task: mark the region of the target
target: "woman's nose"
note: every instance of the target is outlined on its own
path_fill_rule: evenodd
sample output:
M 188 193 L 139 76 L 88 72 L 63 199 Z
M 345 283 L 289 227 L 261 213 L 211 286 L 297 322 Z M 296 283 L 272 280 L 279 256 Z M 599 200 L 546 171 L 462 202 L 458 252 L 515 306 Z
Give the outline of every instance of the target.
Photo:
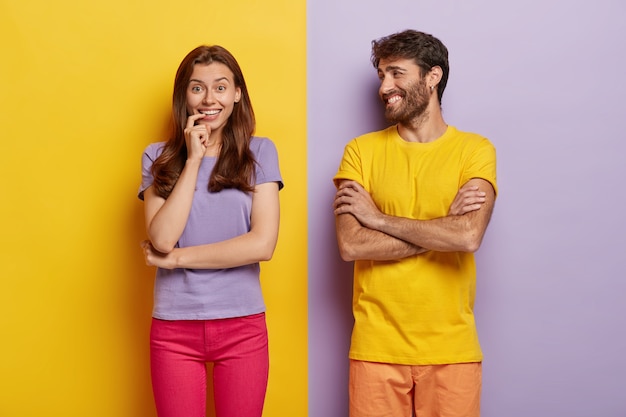
M 205 93 L 202 101 L 206 104 L 207 103 L 211 103 L 213 100 L 213 96 L 210 90 L 207 90 Z

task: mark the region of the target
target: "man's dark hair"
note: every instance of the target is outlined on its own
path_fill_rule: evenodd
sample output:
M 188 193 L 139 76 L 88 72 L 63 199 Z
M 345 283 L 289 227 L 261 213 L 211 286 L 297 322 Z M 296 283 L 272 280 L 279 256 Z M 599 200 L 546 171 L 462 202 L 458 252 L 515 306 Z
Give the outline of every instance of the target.
M 420 68 L 422 78 L 433 66 L 439 66 L 442 70 L 443 74 L 437 88 L 440 105 L 442 100 L 442 96 L 446 86 L 449 73 L 448 50 L 440 40 L 429 34 L 413 30 L 406 30 L 372 41 L 372 48 L 371 61 L 375 68 L 377 68 L 381 59 L 413 59 Z

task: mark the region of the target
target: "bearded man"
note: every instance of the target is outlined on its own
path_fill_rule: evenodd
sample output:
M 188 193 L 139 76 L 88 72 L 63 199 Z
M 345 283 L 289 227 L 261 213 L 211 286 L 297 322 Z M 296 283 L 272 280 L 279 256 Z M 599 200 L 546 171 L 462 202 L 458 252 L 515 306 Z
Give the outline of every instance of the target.
M 442 115 L 441 104 L 449 73 L 448 50 L 441 41 L 429 34 L 407 29 L 372 42 L 372 61 L 380 80 L 379 95 L 384 105 L 386 117 L 391 124 L 388 128 L 355 138 L 347 144 L 334 182 L 337 187 L 334 205 L 338 246 L 342 259 L 354 262 L 353 314 L 355 319 L 350 348 L 350 417 L 478 417 L 480 413 L 482 351 L 479 344 L 473 311 L 476 282 L 474 252 L 479 249 L 493 210 L 496 194 L 496 154 L 492 144 L 481 135 L 461 131 L 447 124 Z

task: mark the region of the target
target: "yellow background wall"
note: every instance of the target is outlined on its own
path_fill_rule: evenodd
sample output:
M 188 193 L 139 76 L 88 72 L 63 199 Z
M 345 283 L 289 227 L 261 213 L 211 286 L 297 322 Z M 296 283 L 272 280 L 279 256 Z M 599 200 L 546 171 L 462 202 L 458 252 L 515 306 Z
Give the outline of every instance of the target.
M 240 0 L 231 2 L 140 0 L 0 0 L 0 156 L 3 180 L 0 195 L 0 417 L 34 416 L 145 417 L 155 416 L 149 379 L 148 340 L 154 269 L 145 266 L 139 244 L 144 237 L 142 204 L 135 196 L 140 179 L 140 155 L 147 143 L 166 139 L 174 71 L 186 53 L 199 44 L 222 44 L 237 57 L 246 77 L 257 118 L 257 135 L 272 137 L 277 146 L 286 187 L 281 193 L 282 222 L 278 246 L 273 261 L 262 264 L 262 278 L 268 311 L 271 363 L 265 416 L 305 416 L 307 408 L 306 239 L 305 2 L 289 0 Z

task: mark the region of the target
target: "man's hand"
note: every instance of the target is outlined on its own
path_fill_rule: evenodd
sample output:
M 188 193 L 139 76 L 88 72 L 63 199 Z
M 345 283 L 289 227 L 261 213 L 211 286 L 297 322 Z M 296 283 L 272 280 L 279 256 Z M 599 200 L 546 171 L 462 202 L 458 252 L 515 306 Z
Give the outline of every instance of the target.
M 460 216 L 472 211 L 479 210 L 485 201 L 485 192 L 479 190 L 478 186 L 466 184 L 459 190 L 449 209 L 448 216 Z
M 376 230 L 376 225 L 382 219 L 383 215 L 377 207 L 368 192 L 358 183 L 354 181 L 343 181 L 336 192 L 335 199 L 333 205 L 335 215 L 350 213 L 365 227 Z

